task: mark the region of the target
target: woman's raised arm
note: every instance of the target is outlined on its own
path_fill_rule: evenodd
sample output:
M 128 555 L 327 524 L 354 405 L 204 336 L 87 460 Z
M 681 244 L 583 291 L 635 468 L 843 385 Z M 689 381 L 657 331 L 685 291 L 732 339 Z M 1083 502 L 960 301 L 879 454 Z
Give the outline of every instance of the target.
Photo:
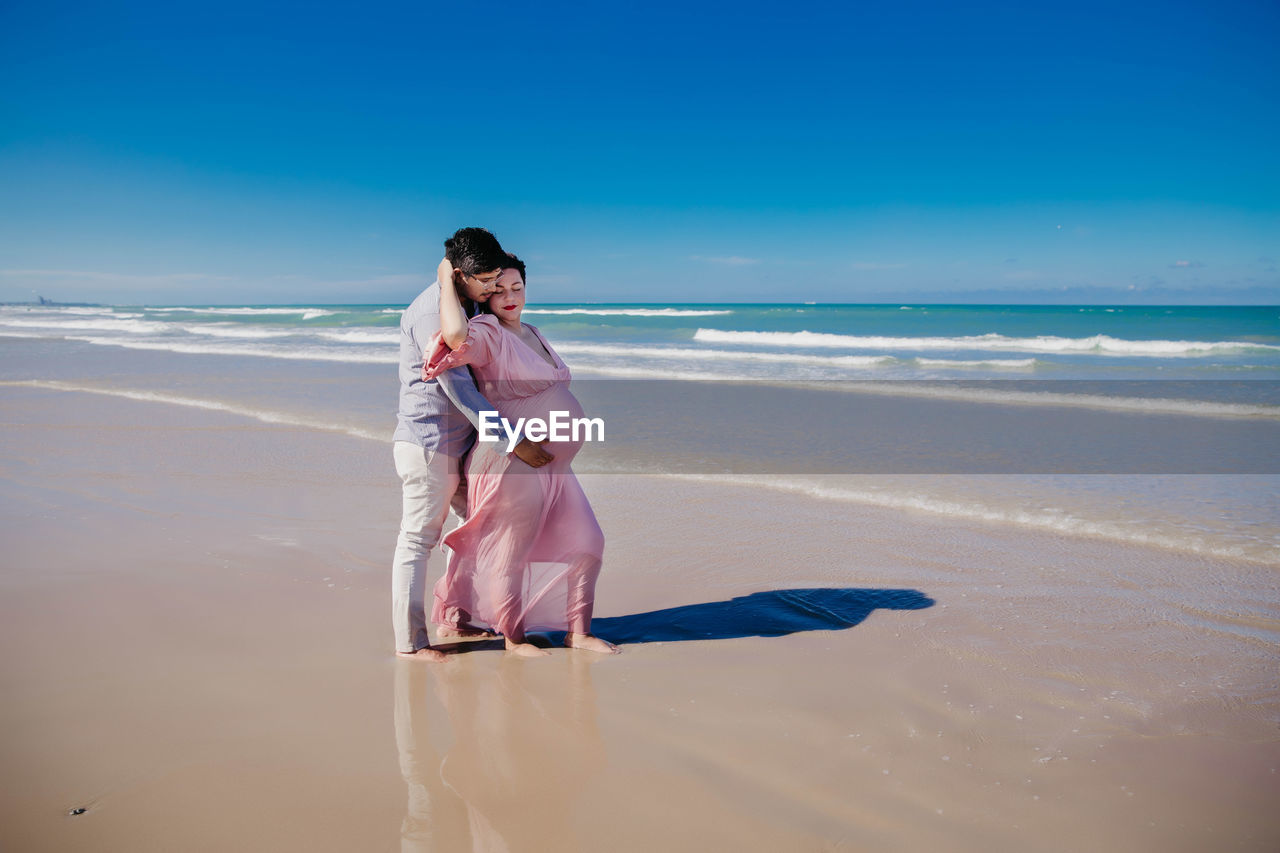
M 446 257 L 439 263 L 437 279 L 440 287 L 440 315 L 441 339 L 451 349 L 457 349 L 466 340 L 468 332 L 468 320 L 457 291 L 457 273 Z

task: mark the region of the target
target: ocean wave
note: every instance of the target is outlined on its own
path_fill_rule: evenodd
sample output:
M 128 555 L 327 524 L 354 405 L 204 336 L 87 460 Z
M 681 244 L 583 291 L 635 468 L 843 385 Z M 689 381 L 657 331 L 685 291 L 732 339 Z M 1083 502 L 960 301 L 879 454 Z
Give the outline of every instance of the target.
M 49 305 L 22 304 L 18 305 L 0 305 L 0 315 L 47 316 L 102 316 L 125 317 L 141 317 L 141 314 L 122 311 L 106 306 L 65 306 Z
M 651 368 L 617 365 L 585 364 L 573 367 L 575 377 L 597 376 L 612 377 L 622 379 L 651 380 L 703 381 L 732 381 L 734 378 L 726 375 L 662 367 Z
M 1280 420 L 1280 406 L 1158 397 L 1144 397 L 998 388 L 987 385 L 980 387 L 945 382 L 919 382 L 891 374 L 885 379 L 871 380 L 867 371 L 891 371 L 916 361 L 931 361 L 931 369 L 968 368 L 964 362 L 948 363 L 944 360 L 899 360 L 892 356 L 817 356 L 800 353 L 776 353 L 660 347 L 624 347 L 609 345 L 560 343 L 556 349 L 571 360 L 575 375 L 640 380 L 713 381 L 753 382 L 811 388 L 827 392 L 860 393 L 1001 405 L 1071 407 L 1144 414 Z M 58 335 L 67 339 L 95 345 L 196 355 L 253 357 L 360 364 L 395 364 L 398 359 L 394 333 L 353 330 L 320 333 L 336 342 L 307 344 L 305 332 L 226 329 L 211 336 L 229 338 L 225 343 L 215 340 L 201 341 L 198 336 L 210 334 L 211 327 L 196 327 L 197 337 Z M 795 368 L 795 375 L 761 375 L 759 365 Z M 861 379 L 849 374 L 822 376 L 824 370 L 863 371 Z M 16 331 L 0 329 L 0 333 L 24 337 L 45 337 Z M 1034 369 L 1034 359 L 1016 363 L 1016 369 Z M 268 342 L 274 337 L 295 339 L 276 346 Z M 818 375 L 802 373 L 809 366 L 817 368 Z M 982 368 L 998 366 L 987 362 L 975 363 Z
M 956 350 L 998 350 L 1049 353 L 1166 357 L 1216 355 L 1254 351 L 1280 351 L 1280 346 L 1253 342 L 1225 341 L 1221 342 L 1119 339 L 1104 335 L 1079 338 L 1040 336 L 1029 338 L 1013 338 L 993 333 L 975 336 L 947 337 L 899 337 L 861 336 L 808 332 L 778 332 L 734 331 L 700 328 L 695 332 L 694 340 L 709 343 L 746 344 L 787 347 L 909 350 L 941 349 Z
M 102 318 L 94 319 L 79 317 L 68 319 L 57 317 L 45 319 L 23 319 L 6 317 L 0 319 L 0 327 L 35 328 L 46 329 L 57 334 L 66 331 L 110 331 L 134 334 L 152 334 L 169 331 L 171 327 L 168 323 L 147 320 Z
M 1280 549 L 1274 548 L 1258 553 L 1238 545 L 1215 542 L 1209 537 L 1191 532 L 1181 535 L 1170 533 L 1155 533 L 1105 520 L 1085 518 L 1056 510 L 1030 510 L 1019 508 L 1002 508 L 977 502 L 953 500 L 917 493 L 869 491 L 773 477 L 768 478 L 739 475 L 709 475 L 666 473 L 657 475 L 670 479 L 757 488 L 802 495 L 822 500 L 853 503 L 899 510 L 922 512 L 940 517 L 1010 526 L 1075 537 L 1098 538 L 1120 543 L 1193 553 L 1208 557 L 1246 560 L 1268 564 L 1280 564 Z
M 251 326 L 228 324 L 208 324 L 206 325 L 185 325 L 180 327 L 185 331 L 191 334 L 240 339 L 267 339 L 293 336 L 302 330 L 289 330 L 271 327 Z
M 189 312 L 206 314 L 235 316 L 300 315 L 302 320 L 308 320 L 326 316 L 331 316 L 337 312 L 323 309 L 309 308 L 287 308 L 209 307 L 205 308 L 197 307 L 149 307 L 143 310 L 154 313 Z
M 391 328 L 378 331 L 372 330 L 355 330 L 325 331 L 315 332 L 318 337 L 330 340 L 351 343 L 367 343 L 389 345 L 398 345 L 400 332 L 398 328 Z
M 891 380 L 860 381 L 842 380 L 814 380 L 807 378 L 746 377 L 713 373 L 689 368 L 604 364 L 574 365 L 574 371 L 581 379 L 588 375 L 640 380 L 747 382 L 796 388 L 802 387 L 825 392 L 860 393 L 900 397 L 910 397 L 996 405 L 1080 408 L 1150 415 L 1173 415 L 1197 417 L 1280 420 L 1280 406 L 1206 401 L 1189 399 L 1112 396 L 1055 392 L 1036 392 L 941 385 Z
M 1260 404 L 1232 403 L 1173 398 L 1157 398 L 1052 392 L 1007 390 L 964 386 L 890 381 L 837 381 L 817 383 L 802 381 L 789 384 L 822 390 L 924 398 L 1008 405 L 1069 407 L 1131 412 L 1139 414 L 1166 414 L 1208 417 L 1247 418 L 1280 420 L 1280 406 Z
M 19 380 L 15 381 L 0 381 L 0 385 L 38 388 L 68 392 L 88 393 L 140 401 L 217 411 L 252 418 L 265 423 L 298 427 L 353 436 L 359 438 L 383 441 L 390 440 L 389 431 L 378 432 L 357 427 L 328 424 L 313 418 L 218 401 L 154 392 L 107 388 L 97 385 L 83 385 L 57 380 Z
M 897 362 L 893 356 L 829 356 L 788 353 L 661 347 L 626 346 L 595 344 L 561 343 L 556 342 L 555 347 L 560 354 L 637 358 L 647 358 L 696 362 L 701 361 L 764 362 L 780 364 L 803 364 L 845 368 L 862 368 Z
M 685 317 L 725 315 L 734 313 L 729 309 L 684 309 L 664 308 L 660 309 L 640 308 L 621 308 L 595 309 L 579 308 L 557 309 L 531 309 L 525 309 L 524 314 L 563 315 L 633 316 L 646 317 Z
M 1007 369 L 1033 369 L 1040 363 L 1036 358 L 1020 359 L 952 360 L 944 359 L 914 358 L 914 363 L 920 366 L 948 369 L 988 368 Z
M 289 360 L 306 360 L 374 364 L 395 364 L 399 360 L 396 350 L 376 351 L 367 348 L 355 349 L 346 349 L 318 347 L 269 348 L 199 343 L 186 341 L 149 341 L 120 338 L 107 338 L 87 336 L 66 336 L 70 339 L 96 345 L 114 346 L 130 349 L 164 351 L 187 354 L 266 357 Z
M 112 307 L 103 306 L 33 306 L 33 310 L 47 310 L 62 314 L 95 315 L 109 315 L 118 316 Z

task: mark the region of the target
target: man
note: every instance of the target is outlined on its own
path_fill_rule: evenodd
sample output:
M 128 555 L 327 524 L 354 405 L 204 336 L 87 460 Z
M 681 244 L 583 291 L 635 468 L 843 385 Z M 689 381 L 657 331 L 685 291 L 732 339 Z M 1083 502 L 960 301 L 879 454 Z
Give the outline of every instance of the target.
M 403 492 L 402 520 L 392 568 L 392 615 L 397 655 L 435 661 L 444 659 L 443 653 L 431 647 L 426 624 L 427 569 L 432 552 L 437 549 L 451 504 L 460 515 L 465 513 L 465 486 L 460 488 L 460 461 L 475 440 L 479 412 L 496 410 L 481 396 L 467 367 L 451 369 L 434 380 L 422 380 L 422 368 L 438 332 L 440 286 L 456 286 L 469 316 L 488 298 L 508 256 L 493 235 L 483 228 L 462 228 L 445 242 L 445 257 L 453 269 L 453 282 L 437 281 L 423 291 L 404 311 L 401 322 L 399 370 L 400 390 L 397 424 L 393 439 L 393 455 Z M 552 458 L 540 445 L 523 438 L 512 451 L 531 467 L 541 467 Z M 465 625 L 455 625 L 441 632 L 452 637 L 466 634 Z

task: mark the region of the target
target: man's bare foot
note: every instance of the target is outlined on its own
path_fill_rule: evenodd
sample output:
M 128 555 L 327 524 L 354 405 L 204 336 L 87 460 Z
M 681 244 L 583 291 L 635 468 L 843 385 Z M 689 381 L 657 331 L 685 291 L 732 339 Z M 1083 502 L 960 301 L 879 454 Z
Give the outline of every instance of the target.
M 564 642 L 565 647 L 582 649 L 604 654 L 617 654 L 622 651 L 617 646 L 591 634 L 570 632 L 566 636 Z
M 429 647 L 425 647 L 410 653 L 396 651 L 397 657 L 421 660 L 432 662 L 441 662 L 446 660 L 448 656 L 442 651 Z
M 439 625 L 435 627 L 437 636 L 441 638 L 459 639 L 482 638 L 493 638 L 497 635 L 491 631 L 467 625 L 453 626 Z
M 505 643 L 506 651 L 514 653 L 519 656 L 532 657 L 546 656 L 551 655 L 549 651 L 538 647 L 530 643 L 517 641 L 510 639 L 506 639 Z

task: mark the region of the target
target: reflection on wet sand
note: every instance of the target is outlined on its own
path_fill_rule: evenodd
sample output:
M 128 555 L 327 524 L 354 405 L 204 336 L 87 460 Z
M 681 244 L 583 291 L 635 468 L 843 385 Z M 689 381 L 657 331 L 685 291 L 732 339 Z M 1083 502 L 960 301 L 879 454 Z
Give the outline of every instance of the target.
M 462 654 L 437 667 L 407 660 L 397 661 L 395 679 L 395 728 L 401 771 L 408 790 L 407 814 L 402 826 L 402 851 L 503 851 L 580 849 L 573 815 L 577 799 L 604 764 L 604 751 L 596 723 L 597 713 L 588 655 L 570 652 L 536 664 L 501 654 Z

